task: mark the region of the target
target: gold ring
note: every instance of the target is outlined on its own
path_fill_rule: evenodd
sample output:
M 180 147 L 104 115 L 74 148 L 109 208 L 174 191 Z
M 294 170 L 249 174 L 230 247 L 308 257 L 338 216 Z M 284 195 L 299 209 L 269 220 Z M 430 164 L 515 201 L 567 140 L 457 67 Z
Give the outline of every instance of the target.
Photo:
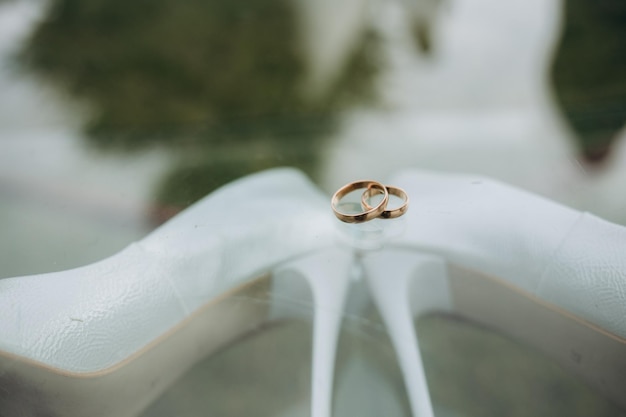
M 368 180 L 362 180 L 350 183 L 340 188 L 333 196 L 331 200 L 331 207 L 337 218 L 342 221 L 348 223 L 360 223 L 368 221 L 378 217 L 384 212 L 388 201 L 388 192 L 384 185 L 374 181 Z M 369 206 L 362 212 L 355 214 L 348 214 L 340 212 L 337 208 L 337 205 L 341 199 L 351 192 L 365 187 L 367 193 L 374 188 L 384 195 L 382 199 L 375 207 Z
M 386 219 L 390 219 L 399 217 L 403 215 L 408 210 L 409 200 L 407 193 L 402 189 L 397 187 L 391 186 L 385 186 L 386 190 L 388 194 L 394 195 L 400 198 L 404 201 L 400 206 L 394 209 L 390 210 L 383 210 L 379 217 Z M 367 188 L 364 192 L 361 197 L 361 202 L 364 209 L 368 210 L 372 208 L 368 203 L 368 201 L 374 194 L 377 190 L 371 188 Z

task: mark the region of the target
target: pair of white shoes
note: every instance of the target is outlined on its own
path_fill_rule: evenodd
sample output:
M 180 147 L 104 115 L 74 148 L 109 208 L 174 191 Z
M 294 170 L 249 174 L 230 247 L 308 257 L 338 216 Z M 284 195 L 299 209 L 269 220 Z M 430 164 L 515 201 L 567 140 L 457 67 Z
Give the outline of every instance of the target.
M 13 410 L 59 416 L 133 416 L 139 413 L 190 367 L 211 352 L 265 322 L 286 315 L 277 298 L 299 296 L 297 281 L 309 283 L 314 309 L 312 416 L 330 416 L 334 352 L 346 294 L 357 264 L 386 323 L 404 375 L 414 416 L 433 416 L 413 328 L 413 318 L 428 311 L 450 311 L 497 328 L 543 349 L 595 385 L 605 395 L 625 407 L 626 361 L 626 229 L 506 185 L 483 178 L 407 171 L 391 178 L 390 182 L 405 189 L 411 198 L 412 208 L 386 230 L 403 229 L 401 234 L 384 235 L 384 220 L 380 220 L 381 236 L 360 226 L 340 224 L 333 216 L 328 199 L 297 170 L 277 169 L 247 177 L 217 190 L 143 239 L 110 258 L 75 270 L 0 280 L 0 390 L 10 393 L 0 405 L 0 416 Z M 572 350 L 585 357 L 584 366 L 571 361 Z M 266 301 L 244 303 L 235 294 Z

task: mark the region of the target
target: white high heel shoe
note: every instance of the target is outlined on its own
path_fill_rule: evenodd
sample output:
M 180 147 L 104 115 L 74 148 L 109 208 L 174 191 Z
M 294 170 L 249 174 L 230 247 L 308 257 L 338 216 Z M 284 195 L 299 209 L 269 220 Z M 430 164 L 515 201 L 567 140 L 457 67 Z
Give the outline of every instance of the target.
M 274 170 L 238 181 L 215 192 L 145 238 L 106 260 L 78 269 L 48 274 L 0 280 L 0 386 L 15 398 L 20 398 L 15 390 L 25 390 L 41 400 L 27 399 L 23 407 L 43 407 L 32 412 L 63 416 L 134 416 L 196 361 L 243 333 L 253 330 L 266 319 L 269 312 L 267 304 L 238 302 L 231 295 L 254 296 L 259 291 L 267 291 L 269 281 L 265 275 L 276 265 L 333 244 L 331 219 L 325 209 L 327 200 L 300 174 L 292 170 Z
M 585 380 L 606 397 L 622 407 L 626 407 L 626 267 L 626 228 L 609 223 L 587 213 L 581 213 L 545 199 L 485 178 L 408 171 L 394 177 L 392 182 L 404 188 L 412 196 L 413 206 L 407 220 L 406 233 L 383 250 L 365 259 L 366 273 L 375 300 L 393 339 L 402 368 L 415 415 L 430 416 L 423 372 L 413 328 L 413 318 L 432 312 L 454 314 L 489 327 L 539 349 L 564 367 Z

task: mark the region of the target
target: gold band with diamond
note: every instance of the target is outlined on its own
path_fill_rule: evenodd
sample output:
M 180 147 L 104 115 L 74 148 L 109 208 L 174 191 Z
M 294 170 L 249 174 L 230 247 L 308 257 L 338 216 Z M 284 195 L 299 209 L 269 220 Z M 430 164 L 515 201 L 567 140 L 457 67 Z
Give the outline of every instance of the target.
M 387 185 L 385 187 L 388 194 L 394 195 L 402 199 L 403 203 L 399 207 L 390 210 L 384 209 L 379 216 L 384 219 L 393 219 L 402 216 L 408 210 L 409 200 L 407 193 L 403 189 L 396 187 Z M 368 202 L 375 194 L 380 194 L 379 190 L 372 188 L 367 188 L 364 192 L 361 198 L 361 204 L 366 211 L 373 208 Z

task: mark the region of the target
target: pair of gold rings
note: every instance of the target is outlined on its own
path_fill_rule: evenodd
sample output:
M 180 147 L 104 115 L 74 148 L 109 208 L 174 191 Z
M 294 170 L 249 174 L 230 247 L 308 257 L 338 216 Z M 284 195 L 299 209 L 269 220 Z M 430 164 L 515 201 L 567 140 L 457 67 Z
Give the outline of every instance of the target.
M 370 180 L 363 180 L 350 183 L 340 188 L 333 196 L 331 200 L 331 206 L 334 213 L 339 220 L 348 223 L 361 223 L 372 220 L 376 218 L 389 219 L 400 217 L 408 210 L 409 200 L 408 196 L 405 191 L 400 188 L 392 186 L 386 186 L 378 182 Z M 361 209 L 364 211 L 354 214 L 344 213 L 338 209 L 338 205 L 343 198 L 351 192 L 360 189 L 365 189 L 361 196 Z M 399 197 L 403 202 L 399 207 L 388 210 L 389 194 Z M 382 194 L 382 199 L 375 205 L 370 204 L 372 197 L 379 194 Z

